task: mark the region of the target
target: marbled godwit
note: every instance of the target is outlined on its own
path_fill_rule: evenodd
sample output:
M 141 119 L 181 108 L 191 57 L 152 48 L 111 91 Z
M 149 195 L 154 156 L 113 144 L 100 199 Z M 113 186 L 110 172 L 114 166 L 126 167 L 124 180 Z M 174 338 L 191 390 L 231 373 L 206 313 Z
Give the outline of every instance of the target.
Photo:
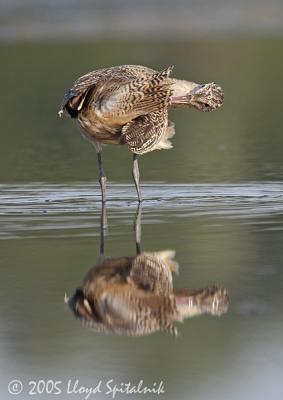
M 137 156 L 159 149 L 170 149 L 172 145 L 169 139 L 174 135 L 174 124 L 168 120 L 168 108 L 187 107 L 203 111 L 213 111 L 223 104 L 223 92 L 220 86 L 213 83 L 201 84 L 171 78 L 172 66 L 161 72 L 142 66 L 127 65 L 96 70 L 85 75 L 76 80 L 73 85 L 66 93 L 59 111 L 60 117 L 65 110 L 71 117 L 76 119 L 84 136 L 94 144 L 98 156 L 99 176 L 103 203 L 106 199 L 106 177 L 102 162 L 102 144 L 127 144 L 133 155 L 133 176 L 139 201 L 142 199 L 139 182 L 140 178 Z

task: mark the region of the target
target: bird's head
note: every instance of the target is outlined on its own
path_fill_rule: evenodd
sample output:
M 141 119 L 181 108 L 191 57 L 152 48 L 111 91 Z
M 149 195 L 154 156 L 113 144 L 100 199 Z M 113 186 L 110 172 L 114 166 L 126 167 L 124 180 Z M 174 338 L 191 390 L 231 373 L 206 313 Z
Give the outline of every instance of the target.
M 188 98 L 192 106 L 200 111 L 207 112 L 215 110 L 220 107 L 223 103 L 224 99 L 224 94 L 222 88 L 218 85 L 214 83 L 209 83 L 207 84 L 199 85 L 192 90 L 188 95 Z
M 205 303 L 207 307 L 208 305 L 209 312 L 213 315 L 220 316 L 223 314 L 227 313 L 229 306 L 229 296 L 228 292 L 226 288 L 222 288 L 212 287 L 210 290 L 212 293 L 205 298 L 204 305 Z

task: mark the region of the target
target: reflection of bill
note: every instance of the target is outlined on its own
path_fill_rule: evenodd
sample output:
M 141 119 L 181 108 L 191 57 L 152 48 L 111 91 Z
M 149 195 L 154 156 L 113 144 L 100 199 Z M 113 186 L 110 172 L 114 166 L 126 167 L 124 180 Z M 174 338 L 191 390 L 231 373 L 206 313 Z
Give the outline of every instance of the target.
M 229 300 L 227 290 L 214 286 L 196 290 L 182 289 L 173 289 L 173 276 L 178 270 L 178 265 L 174 258 L 176 252 L 169 250 L 154 252 L 140 252 L 140 209 L 136 222 L 136 241 L 137 255 L 132 257 L 125 257 L 110 259 L 101 254 L 99 263 L 88 271 L 83 284 L 70 299 L 66 296 L 65 301 L 70 307 L 76 317 L 81 320 L 84 326 L 92 328 L 96 332 L 123 334 L 138 336 L 152 333 L 158 331 L 165 331 L 177 336 L 178 332 L 174 322 L 181 322 L 187 318 L 206 313 L 219 316 L 228 311 Z M 100 248 L 104 250 L 104 238 L 102 229 L 101 244 Z M 105 222 L 105 210 L 101 220 Z

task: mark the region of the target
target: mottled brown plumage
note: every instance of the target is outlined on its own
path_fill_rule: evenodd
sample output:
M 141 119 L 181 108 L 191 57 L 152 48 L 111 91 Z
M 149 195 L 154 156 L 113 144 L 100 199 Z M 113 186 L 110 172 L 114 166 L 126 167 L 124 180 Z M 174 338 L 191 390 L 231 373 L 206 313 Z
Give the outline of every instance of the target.
M 105 201 L 105 191 L 106 179 L 101 160 L 101 144 L 127 144 L 134 157 L 135 162 L 133 172 L 134 179 L 140 201 L 139 174 L 136 155 L 141 155 L 157 149 L 167 149 L 172 147 L 169 140 L 174 134 L 174 124 L 168 120 L 168 108 L 173 107 L 186 107 L 193 108 L 203 111 L 211 111 L 220 107 L 223 102 L 223 91 L 219 86 L 213 83 L 202 85 L 187 81 L 171 78 L 172 66 L 161 72 L 142 66 L 130 65 L 106 68 L 91 72 L 79 78 L 65 95 L 59 111 L 60 117 L 64 111 L 77 120 L 83 135 L 94 144 L 99 155 L 100 181 L 102 192 L 102 200 Z
M 77 290 L 70 300 L 66 300 L 76 317 L 81 320 L 84 326 L 91 328 L 96 332 L 122 334 L 137 336 L 149 334 L 160 330 L 176 335 L 178 331 L 174 323 L 176 321 L 180 322 L 187 318 L 206 313 L 214 315 L 220 315 L 226 312 L 228 308 L 228 295 L 226 289 L 212 287 L 196 290 L 173 290 L 172 274 L 177 271 L 177 263 L 173 260 L 175 252 L 171 251 L 162 251 L 149 253 L 144 252 L 134 257 L 125 257 L 114 259 L 106 259 L 87 273 L 82 288 Z
M 136 213 L 134 226 L 136 247 L 136 256 L 113 258 L 105 258 L 104 249 L 105 240 L 104 235 L 107 221 L 105 203 L 102 203 L 102 207 L 100 223 L 100 254 L 98 264 L 89 270 L 84 279 L 83 284 L 70 299 L 65 294 L 65 301 L 70 307 L 76 317 L 82 322 L 83 326 L 88 327 L 99 333 L 111 333 L 132 335 L 137 336 L 149 334 L 161 330 L 176 335 L 177 331 L 174 321 L 182 322 L 185 318 L 207 313 L 214 315 L 220 315 L 227 312 L 229 303 L 227 289 L 218 288 L 214 286 L 198 290 L 174 289 L 173 284 L 173 275 L 177 273 L 179 269 L 178 264 L 175 260 L 175 251 L 169 250 L 154 252 L 141 252 L 141 207 L 139 206 Z

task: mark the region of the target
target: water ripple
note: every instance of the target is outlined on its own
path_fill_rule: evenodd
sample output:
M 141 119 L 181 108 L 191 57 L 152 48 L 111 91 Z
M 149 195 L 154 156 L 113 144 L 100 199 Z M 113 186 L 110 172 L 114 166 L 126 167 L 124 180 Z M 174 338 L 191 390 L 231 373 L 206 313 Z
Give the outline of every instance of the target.
M 276 215 L 283 214 L 283 183 L 279 182 L 250 183 L 240 184 L 170 184 L 157 182 L 143 184 L 142 189 L 144 199 L 143 206 L 143 215 L 150 216 L 150 222 L 164 220 L 170 215 L 183 218 L 196 216 L 243 219 L 243 223 L 247 223 L 246 219 L 257 219 L 256 223 L 260 223 L 259 217 L 270 217 Z M 2 229 L 0 235 L 0 239 L 14 237 L 18 234 L 53 229 L 61 230 L 84 229 L 80 234 L 85 235 L 85 230 L 92 229 L 99 224 L 99 213 L 101 208 L 100 195 L 100 189 L 96 184 L 80 182 L 67 184 L 53 184 L 39 183 L 15 185 L 0 185 L 0 216 Z M 122 217 L 129 218 L 137 207 L 136 194 L 132 185 L 116 184 L 109 183 L 107 195 L 107 209 L 111 210 L 112 218 Z M 273 229 L 283 229 L 280 225 Z

